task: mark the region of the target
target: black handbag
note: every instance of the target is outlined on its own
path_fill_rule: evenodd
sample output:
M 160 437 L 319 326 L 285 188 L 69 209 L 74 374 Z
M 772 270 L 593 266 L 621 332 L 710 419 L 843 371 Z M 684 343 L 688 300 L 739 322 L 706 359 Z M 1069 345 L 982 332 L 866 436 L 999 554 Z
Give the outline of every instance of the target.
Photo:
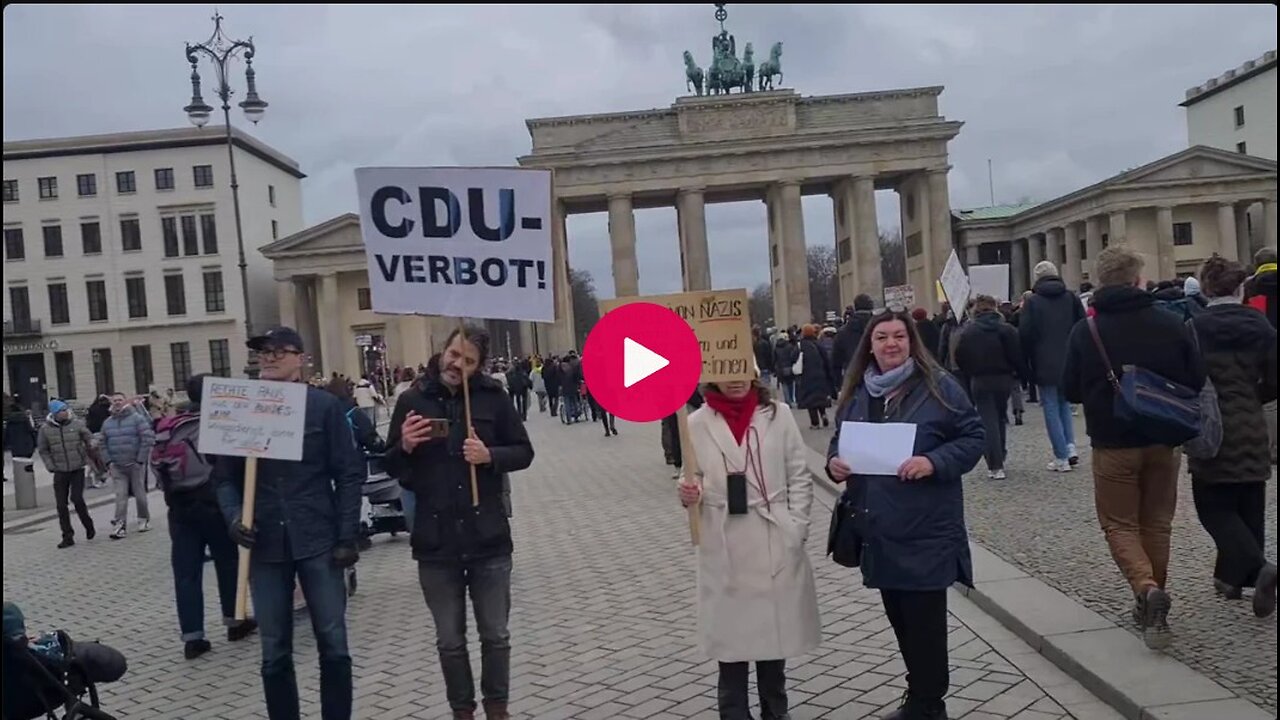
M 827 552 L 838 565 L 855 569 L 860 566 L 862 553 L 863 541 L 855 526 L 856 507 L 842 494 L 833 507 L 828 536 Z

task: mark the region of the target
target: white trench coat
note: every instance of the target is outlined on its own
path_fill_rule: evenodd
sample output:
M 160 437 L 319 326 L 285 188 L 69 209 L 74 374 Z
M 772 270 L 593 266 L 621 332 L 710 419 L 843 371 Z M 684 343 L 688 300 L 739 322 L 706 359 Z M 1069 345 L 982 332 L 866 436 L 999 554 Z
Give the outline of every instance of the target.
M 813 571 L 804 547 L 808 535 L 813 487 L 806 461 L 806 448 L 790 409 L 777 402 L 772 418 L 768 406 L 757 408 L 743 446 L 737 445 L 725 419 L 707 404 L 689 416 L 690 438 L 703 479 L 700 544 L 698 548 L 698 625 L 700 648 L 707 656 L 723 663 L 794 658 L 817 648 L 821 641 L 821 626 Z M 727 514 L 727 475 L 731 472 L 747 472 L 748 511 L 744 516 Z M 755 468 L 748 468 L 746 444 L 761 457 L 753 464 L 762 467 L 767 498 L 761 494 Z

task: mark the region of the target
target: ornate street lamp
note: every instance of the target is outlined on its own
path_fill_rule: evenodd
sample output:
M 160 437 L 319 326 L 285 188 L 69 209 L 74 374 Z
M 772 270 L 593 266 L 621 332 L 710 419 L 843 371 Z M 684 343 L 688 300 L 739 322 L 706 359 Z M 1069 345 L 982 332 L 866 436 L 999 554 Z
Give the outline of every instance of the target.
M 186 43 L 185 56 L 191 67 L 192 100 L 183 109 L 194 126 L 201 128 L 207 124 L 214 109 L 203 100 L 201 93 L 201 80 L 198 70 L 198 62 L 201 55 L 205 56 L 212 64 L 216 73 L 215 93 L 220 100 L 224 116 L 224 128 L 230 168 L 230 185 L 232 192 L 241 286 L 244 306 L 244 326 L 246 339 L 253 336 L 246 260 L 230 116 L 230 99 L 233 92 L 228 83 L 228 66 L 234 58 L 242 56 L 246 64 L 245 78 L 247 89 L 245 99 L 238 104 L 247 119 L 256 125 L 262 118 L 268 105 L 258 96 L 252 60 L 256 52 L 252 37 L 247 40 L 232 40 L 222 30 L 222 15 L 214 14 L 215 29 L 212 36 L 203 43 Z M 251 377 L 257 377 L 256 357 L 251 352 L 245 373 Z

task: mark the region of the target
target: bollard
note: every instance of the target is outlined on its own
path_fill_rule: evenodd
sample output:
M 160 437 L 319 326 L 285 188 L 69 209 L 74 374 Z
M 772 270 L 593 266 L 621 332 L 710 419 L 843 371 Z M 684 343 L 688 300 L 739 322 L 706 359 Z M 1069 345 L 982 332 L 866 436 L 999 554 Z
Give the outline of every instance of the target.
M 37 508 L 34 467 L 31 459 L 13 458 L 12 464 L 13 470 L 13 480 L 15 492 L 14 501 L 17 509 L 21 510 Z

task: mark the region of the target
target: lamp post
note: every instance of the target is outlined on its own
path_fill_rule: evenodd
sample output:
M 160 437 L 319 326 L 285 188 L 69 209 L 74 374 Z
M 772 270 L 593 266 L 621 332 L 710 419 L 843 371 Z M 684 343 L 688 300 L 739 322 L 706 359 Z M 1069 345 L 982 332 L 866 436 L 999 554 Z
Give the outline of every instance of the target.
M 216 73 L 215 93 L 220 100 L 224 118 L 224 128 L 229 164 L 241 286 L 244 310 L 244 328 L 246 339 L 253 337 L 247 268 L 230 115 L 230 99 L 233 92 L 228 83 L 228 66 L 233 59 L 242 55 L 246 65 L 245 78 L 247 90 L 244 100 L 238 103 L 248 120 L 256 125 L 262 118 L 268 103 L 260 99 L 256 91 L 255 72 L 251 64 L 256 50 L 251 36 L 248 40 L 232 40 L 222 30 L 222 15 L 214 14 L 215 29 L 212 36 L 203 43 L 186 44 L 185 55 L 192 68 L 191 79 L 193 95 L 190 104 L 183 108 L 192 124 L 200 129 L 207 124 L 214 109 L 203 100 L 201 93 L 201 80 L 198 70 L 198 64 L 201 54 L 210 60 Z M 258 370 L 255 354 L 250 353 L 246 373 L 249 377 L 257 378 Z

